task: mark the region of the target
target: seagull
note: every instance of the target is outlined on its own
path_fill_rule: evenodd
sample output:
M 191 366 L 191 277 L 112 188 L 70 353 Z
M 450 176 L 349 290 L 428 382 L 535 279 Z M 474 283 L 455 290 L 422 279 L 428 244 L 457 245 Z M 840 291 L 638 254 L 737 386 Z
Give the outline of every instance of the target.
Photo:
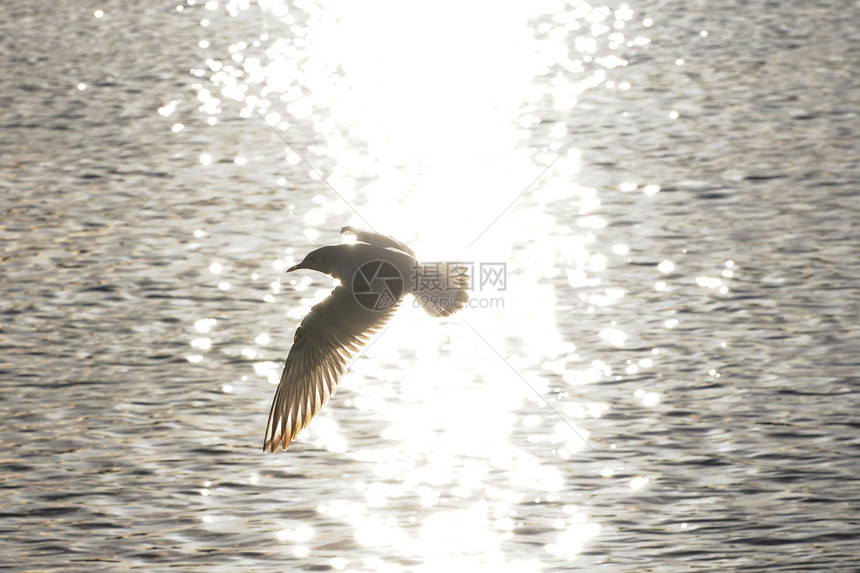
M 447 317 L 464 307 L 468 301 L 469 275 L 465 266 L 452 263 L 419 263 L 412 249 L 392 237 L 347 226 L 341 229 L 341 235 L 355 237 L 354 243 L 327 246 L 311 251 L 301 262 L 285 271 L 316 270 L 341 281 L 324 300 L 312 307 L 297 329 L 276 390 L 270 412 L 262 450 L 275 453 L 280 446 L 285 452 L 291 443 L 335 393 L 339 380 L 353 356 L 392 318 L 406 294 L 413 295 L 417 304 L 434 317 Z

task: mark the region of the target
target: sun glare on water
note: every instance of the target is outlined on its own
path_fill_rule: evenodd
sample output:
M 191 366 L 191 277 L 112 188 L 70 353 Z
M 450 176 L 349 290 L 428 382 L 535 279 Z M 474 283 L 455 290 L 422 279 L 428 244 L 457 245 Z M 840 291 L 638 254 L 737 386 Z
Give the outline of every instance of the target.
M 491 571 L 537 571 L 552 559 L 572 560 L 600 529 L 565 491 L 566 461 L 589 449 L 587 428 L 609 408 L 606 404 L 556 400 L 554 414 L 537 394 L 552 398 L 554 389 L 592 383 L 609 374 L 602 364 L 580 364 L 575 343 L 560 334 L 557 286 L 594 285 L 607 259 L 590 248 L 606 221 L 592 213 L 600 204 L 596 191 L 576 184 L 580 155 L 568 145 L 595 116 L 585 117 L 575 108 L 583 91 L 604 85 L 606 71 L 626 64 L 612 49 L 643 43 L 622 33 L 633 12 L 580 3 L 452 2 L 413 4 L 391 1 L 302 3 L 302 9 L 271 0 L 258 5 L 272 29 L 255 39 L 232 44 L 228 58 L 206 61 L 210 85 L 200 87 L 201 111 L 217 115 L 222 98 L 238 102 L 247 121 L 264 120 L 290 142 L 283 159 L 296 167 L 308 161 L 308 181 L 319 180 L 319 195 L 295 208 L 310 241 L 342 225 L 368 226 L 406 241 L 424 262 L 454 260 L 472 264 L 474 305 L 446 321 L 432 321 L 407 301 L 391 325 L 343 378 L 337 396 L 299 438 L 296 449 L 313 445 L 367 466 L 367 473 L 343 497 L 319 504 L 317 514 L 352 524 L 358 544 L 440 567 L 477 564 Z M 503 550 L 525 523 L 523 506 L 544 502 L 554 541 L 514 560 Z M 274 283 L 265 301 L 295 302 L 289 316 L 297 320 L 328 291 L 284 280 Z M 358 436 L 334 410 L 353 413 L 373 437 Z M 280 530 L 279 541 L 304 543 L 313 531 Z M 624 346 L 625 332 L 609 327 L 599 335 L 613 346 Z M 625 295 L 619 288 L 588 301 L 595 305 L 614 304 Z M 277 364 L 259 361 L 256 373 L 277 383 Z M 271 264 L 281 271 L 302 255 L 292 253 Z M 210 346 L 208 339 L 194 338 L 195 361 Z M 243 2 L 226 3 L 231 16 L 249 8 Z M 269 336 L 260 332 L 256 345 L 268 345 Z

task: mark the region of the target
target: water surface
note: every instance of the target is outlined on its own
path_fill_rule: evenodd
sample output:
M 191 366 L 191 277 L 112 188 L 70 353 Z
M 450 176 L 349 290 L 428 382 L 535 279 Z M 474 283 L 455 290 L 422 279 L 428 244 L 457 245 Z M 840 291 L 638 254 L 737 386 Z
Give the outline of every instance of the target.
M 858 566 L 858 323 L 858 112 L 857 3 L 699 6 L 669 1 L 617 4 L 547 3 L 530 7 L 273 2 L 173 4 L 68 2 L 19 5 L 0 16 L 1 61 L 2 311 L 2 550 L 5 570 L 181 570 L 522 571 L 855 570 Z M 476 284 L 477 307 L 435 322 L 408 304 L 342 381 L 336 396 L 286 454 L 260 452 L 273 386 L 301 315 L 331 289 L 332 282 L 313 273 L 285 277 L 283 270 L 315 246 L 336 242 L 343 224 L 371 226 L 409 242 L 423 259 L 505 264 L 506 283 Z

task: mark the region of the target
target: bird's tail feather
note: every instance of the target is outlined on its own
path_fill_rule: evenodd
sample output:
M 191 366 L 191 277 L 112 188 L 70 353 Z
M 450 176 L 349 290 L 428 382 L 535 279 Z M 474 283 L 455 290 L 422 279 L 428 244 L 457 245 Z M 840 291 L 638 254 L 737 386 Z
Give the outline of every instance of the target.
M 433 263 L 431 264 L 419 264 L 415 267 L 412 279 L 412 292 L 418 305 L 422 307 L 430 315 L 436 317 L 447 317 L 463 308 L 469 301 L 470 276 L 468 266 L 452 263 Z

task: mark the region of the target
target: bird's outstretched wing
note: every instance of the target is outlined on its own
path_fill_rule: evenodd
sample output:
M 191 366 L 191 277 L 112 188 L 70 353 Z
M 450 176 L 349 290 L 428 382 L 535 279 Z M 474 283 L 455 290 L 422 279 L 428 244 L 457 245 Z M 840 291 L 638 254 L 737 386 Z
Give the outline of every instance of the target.
M 275 394 L 268 421 L 263 448 L 274 453 L 279 446 L 285 450 L 335 392 L 340 377 L 355 354 L 389 319 L 397 309 L 399 302 L 383 311 L 370 310 L 359 304 L 349 289 L 338 285 L 326 299 L 314 306 L 302 321 L 296 332 L 293 345 L 289 353 Z
M 415 257 L 416 256 L 412 249 L 402 242 L 388 235 L 383 235 L 349 226 L 341 227 L 341 235 L 351 234 L 355 235 L 357 240 L 368 244 L 384 248 L 394 248 Z

